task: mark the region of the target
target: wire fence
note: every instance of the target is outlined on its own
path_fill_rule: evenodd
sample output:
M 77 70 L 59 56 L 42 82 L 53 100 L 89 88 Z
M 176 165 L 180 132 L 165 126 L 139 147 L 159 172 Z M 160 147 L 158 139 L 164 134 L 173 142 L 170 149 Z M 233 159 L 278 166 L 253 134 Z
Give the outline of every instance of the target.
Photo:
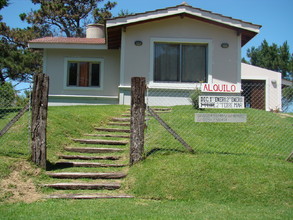
M 31 116 L 30 107 L 31 85 L 27 84 L 20 89 L 16 89 L 14 85 L 10 82 L 6 82 L 0 86 L 0 150 L 2 154 L 26 154 L 29 152 L 30 138 L 30 128 Z M 21 116 L 19 118 L 16 116 Z
M 160 89 L 148 89 L 146 98 L 147 106 L 151 107 L 167 125 L 171 128 L 196 152 L 209 153 L 240 154 L 286 158 L 293 149 L 293 113 L 283 111 L 289 110 L 293 108 L 292 96 L 284 94 L 288 89 L 283 90 L 283 96 L 282 94 L 281 85 L 269 85 L 263 82 L 253 81 L 242 81 L 241 94 L 210 94 L 206 95 L 199 90 L 188 91 L 184 90 Z M 186 152 L 186 148 L 171 133 L 168 129 L 163 128 L 159 122 L 153 117 L 149 115 L 146 122 L 147 126 L 145 136 L 145 146 L 146 154 L 149 155 L 155 152 L 168 153 L 173 151 Z M 204 108 L 199 107 L 204 104 Z

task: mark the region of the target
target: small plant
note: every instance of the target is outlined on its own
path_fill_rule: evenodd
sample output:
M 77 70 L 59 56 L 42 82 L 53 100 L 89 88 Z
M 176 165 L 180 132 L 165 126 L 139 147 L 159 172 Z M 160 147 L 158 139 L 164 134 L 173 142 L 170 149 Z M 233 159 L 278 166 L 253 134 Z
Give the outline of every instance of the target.
M 191 102 L 194 108 L 196 109 L 200 109 L 199 106 L 199 97 L 201 94 L 201 90 L 197 88 L 196 88 L 194 92 L 190 95 Z

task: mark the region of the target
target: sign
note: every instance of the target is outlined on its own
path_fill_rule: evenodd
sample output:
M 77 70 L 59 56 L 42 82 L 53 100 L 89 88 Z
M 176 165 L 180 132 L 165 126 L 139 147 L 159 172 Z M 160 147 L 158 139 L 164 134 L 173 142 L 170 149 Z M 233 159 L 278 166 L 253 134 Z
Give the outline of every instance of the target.
M 208 108 L 227 109 L 244 109 L 244 97 L 242 96 L 199 96 L 199 108 Z
M 239 84 L 213 84 L 203 83 L 201 86 L 201 91 L 204 92 L 209 92 L 226 93 L 240 93 L 241 89 L 241 85 Z
M 209 122 L 218 123 L 216 122 L 223 123 L 243 123 L 247 122 L 247 116 L 246 114 L 230 113 L 195 113 L 195 122 Z

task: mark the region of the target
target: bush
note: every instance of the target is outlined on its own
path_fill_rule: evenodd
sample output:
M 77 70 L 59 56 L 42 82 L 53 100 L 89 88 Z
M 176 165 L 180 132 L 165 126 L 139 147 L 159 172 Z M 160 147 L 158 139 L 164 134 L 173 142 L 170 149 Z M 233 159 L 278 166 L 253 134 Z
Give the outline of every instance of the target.
M 7 82 L 2 85 L 0 85 L 0 107 L 11 107 L 13 104 L 15 100 L 15 92 L 11 83 Z
M 284 112 L 285 112 L 289 109 L 293 102 L 293 88 L 292 86 L 290 87 L 286 87 L 282 89 L 282 107 Z
M 199 97 L 201 94 L 201 90 L 197 88 L 190 96 L 191 102 L 193 106 L 195 109 L 199 109 Z

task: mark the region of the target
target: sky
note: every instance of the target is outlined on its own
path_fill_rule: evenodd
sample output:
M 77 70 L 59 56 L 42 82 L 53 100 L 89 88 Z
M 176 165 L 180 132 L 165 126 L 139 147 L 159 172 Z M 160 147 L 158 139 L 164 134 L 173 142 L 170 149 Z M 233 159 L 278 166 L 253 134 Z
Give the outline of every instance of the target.
M 282 45 L 286 40 L 290 48 L 290 52 L 293 53 L 293 0 L 185 0 L 185 2 L 194 7 L 199 8 L 221 14 L 238 19 L 256 24 L 263 25 L 259 33 L 242 48 L 242 57 L 245 57 L 247 49 L 253 46 L 258 47 L 265 38 L 269 44 L 275 43 L 278 45 Z M 131 13 L 137 13 L 175 6 L 181 4 L 184 0 L 116 0 L 117 6 L 111 11 L 115 17 L 122 10 L 127 10 Z M 19 19 L 19 14 L 29 12 L 33 9 L 39 9 L 31 3 L 31 0 L 9 0 L 10 4 L 9 6 L 1 10 L 0 13 L 3 17 L 3 21 L 7 23 L 11 27 L 16 27 L 23 28 L 29 25 Z
M 256 36 L 242 48 L 242 56 L 245 56 L 247 49 L 253 46 L 258 47 L 265 38 L 269 44 L 275 43 L 280 45 L 287 41 L 289 45 L 291 54 L 293 51 L 293 0 L 185 0 L 185 2 L 194 7 L 199 8 L 239 19 L 256 24 L 262 25 L 260 33 Z M 132 13 L 136 13 L 159 9 L 174 6 L 181 4 L 184 0 L 116 0 L 117 6 L 112 11 L 115 17 L 121 10 L 127 10 Z M 37 7 L 31 3 L 31 0 L 9 0 L 10 5 L 0 11 L 4 18 L 4 20 L 9 26 L 22 28 L 29 25 L 19 19 L 19 14 L 25 12 L 25 13 L 30 12 L 32 8 L 37 10 Z

